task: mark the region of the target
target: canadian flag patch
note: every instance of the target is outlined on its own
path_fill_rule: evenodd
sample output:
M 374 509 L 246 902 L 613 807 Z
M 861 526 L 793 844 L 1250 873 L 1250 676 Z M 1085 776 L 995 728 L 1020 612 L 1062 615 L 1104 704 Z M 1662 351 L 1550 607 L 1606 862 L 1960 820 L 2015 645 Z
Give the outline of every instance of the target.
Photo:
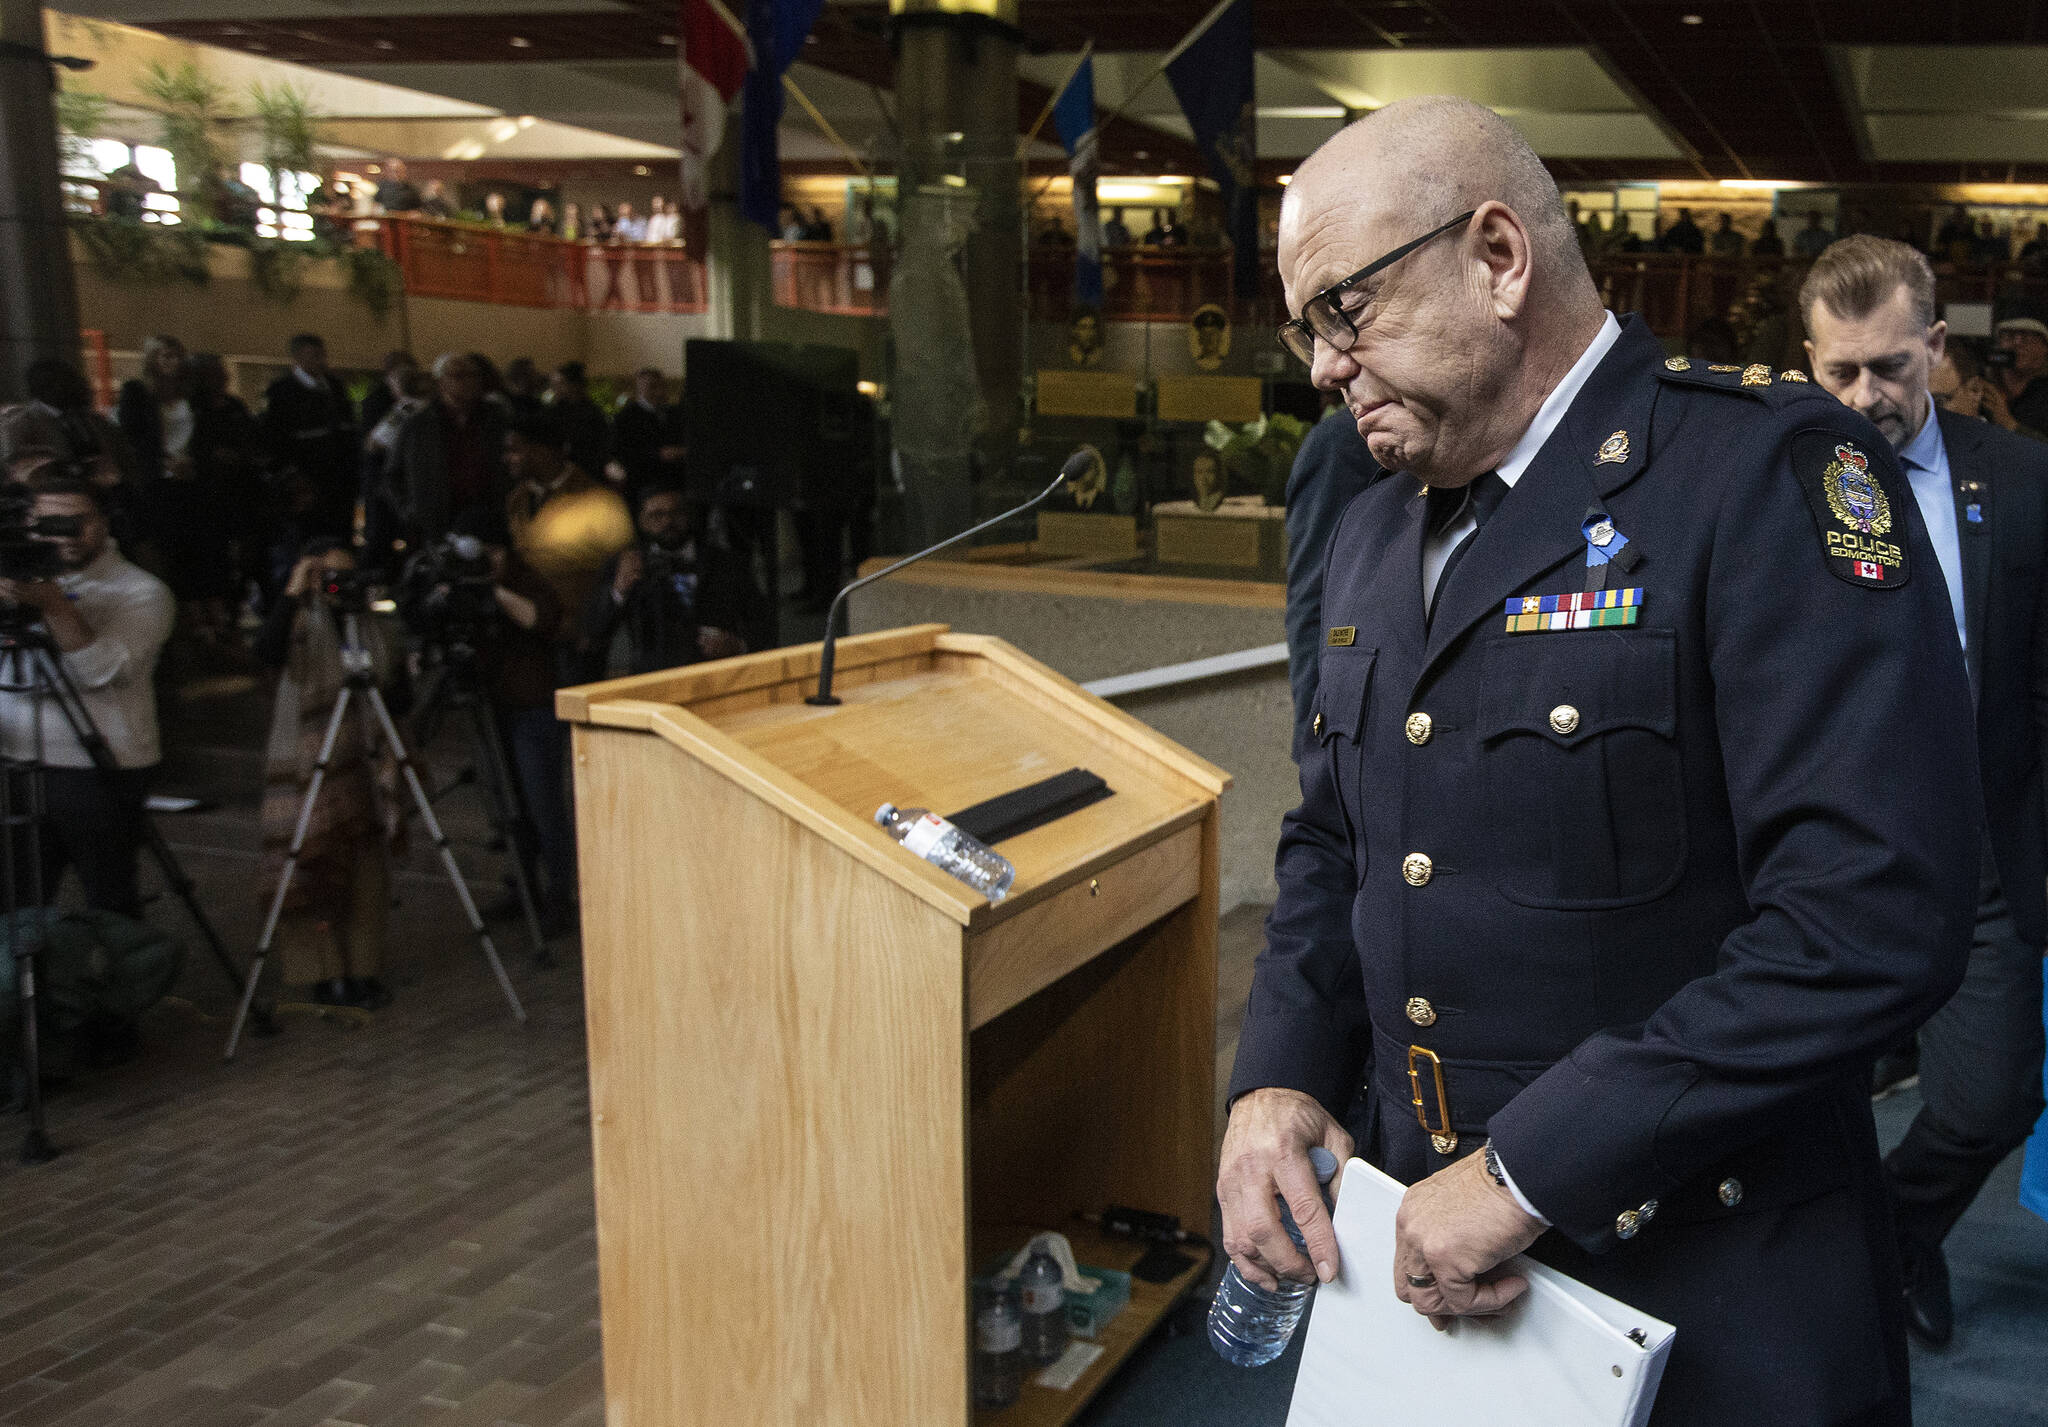
M 1856 574 L 1861 578 L 1882 582 L 1884 578 L 1884 567 L 1875 561 L 1856 561 Z

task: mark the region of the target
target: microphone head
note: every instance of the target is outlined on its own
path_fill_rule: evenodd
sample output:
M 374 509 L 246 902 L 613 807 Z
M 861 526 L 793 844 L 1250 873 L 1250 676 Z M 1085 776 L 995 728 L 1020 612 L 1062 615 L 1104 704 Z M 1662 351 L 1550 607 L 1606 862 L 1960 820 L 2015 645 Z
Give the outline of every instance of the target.
M 1101 459 L 1099 452 L 1091 445 L 1083 444 L 1065 462 L 1060 473 L 1062 479 L 1071 482 L 1077 482 L 1083 479 Z

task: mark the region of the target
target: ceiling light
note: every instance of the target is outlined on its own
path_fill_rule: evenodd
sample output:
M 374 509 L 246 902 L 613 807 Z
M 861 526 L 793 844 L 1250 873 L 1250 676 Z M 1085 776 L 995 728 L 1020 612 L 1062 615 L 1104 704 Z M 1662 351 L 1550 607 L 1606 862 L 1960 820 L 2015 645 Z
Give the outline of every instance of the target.
M 650 173 L 650 169 L 645 165 L 636 165 L 633 170 L 635 177 L 647 177 Z
M 1135 159 L 1142 161 L 1149 158 L 1149 152 L 1144 150 L 1137 150 L 1133 155 Z
M 1278 176 L 1277 183 L 1283 187 L 1287 186 L 1291 183 L 1293 176 L 1292 172 Z
M 1767 179 L 1724 179 L 1719 181 L 1719 186 L 1733 189 L 1770 191 L 1799 188 L 1806 186 L 1798 181 Z
M 532 43 L 530 39 L 519 36 L 514 36 L 509 38 L 508 43 L 511 47 L 523 49 L 530 48 Z
M 1301 105 L 1297 106 L 1263 106 L 1256 109 L 1256 116 L 1260 118 L 1287 119 L 1334 119 L 1341 120 L 1346 117 L 1347 110 L 1342 105 Z
M 371 164 L 366 167 L 366 173 L 373 175 L 379 175 L 382 171 L 381 165 Z
M 663 34 L 658 37 L 659 43 L 665 46 L 675 46 L 678 42 L 677 37 L 672 34 Z
M 1157 176 L 1154 181 L 1163 185 L 1169 185 L 1184 186 L 1191 181 L 1189 176 L 1166 174 Z
M 1698 14 L 1693 14 L 1689 13 L 1681 16 L 1681 23 L 1690 26 L 1697 26 L 1703 24 L 1703 17 Z
M 381 38 L 374 41 L 374 47 L 381 51 L 388 51 L 395 50 L 396 46 L 395 42 L 389 39 L 383 39 Z

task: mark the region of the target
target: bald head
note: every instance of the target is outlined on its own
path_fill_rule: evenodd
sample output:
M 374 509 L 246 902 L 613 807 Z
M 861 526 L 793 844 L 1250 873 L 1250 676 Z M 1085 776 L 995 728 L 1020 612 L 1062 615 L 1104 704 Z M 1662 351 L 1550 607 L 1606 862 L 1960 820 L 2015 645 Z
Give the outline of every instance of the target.
M 1283 201 L 1277 257 L 1291 313 L 1316 301 L 1313 381 L 1324 390 L 1341 391 L 1377 462 L 1438 485 L 1462 485 L 1506 456 L 1548 394 L 1597 334 L 1604 313 L 1556 184 L 1520 134 L 1490 110 L 1460 98 L 1426 97 L 1397 102 L 1342 130 L 1297 169 Z M 1378 260 L 1468 212 L 1472 217 L 1363 280 L 1319 298 Z
M 1425 96 L 1397 101 L 1342 129 L 1296 169 L 1285 197 L 1297 215 L 1333 205 L 1363 224 L 1375 217 L 1422 231 L 1493 199 L 1515 211 L 1536 249 L 1543 281 L 1567 282 L 1578 276 L 1591 286 L 1570 218 L 1555 183 L 1539 157 L 1513 127 L 1487 107 L 1452 96 Z

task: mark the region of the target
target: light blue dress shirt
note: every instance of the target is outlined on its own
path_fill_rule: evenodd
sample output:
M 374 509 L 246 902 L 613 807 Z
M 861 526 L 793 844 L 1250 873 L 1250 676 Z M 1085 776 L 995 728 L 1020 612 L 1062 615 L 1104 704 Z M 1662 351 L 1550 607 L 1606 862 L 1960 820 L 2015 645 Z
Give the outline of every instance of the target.
M 1947 585 L 1960 643 L 1967 649 L 1965 604 L 1956 507 L 1948 458 L 1931 397 L 1928 416 L 1919 433 L 1898 452 Z

